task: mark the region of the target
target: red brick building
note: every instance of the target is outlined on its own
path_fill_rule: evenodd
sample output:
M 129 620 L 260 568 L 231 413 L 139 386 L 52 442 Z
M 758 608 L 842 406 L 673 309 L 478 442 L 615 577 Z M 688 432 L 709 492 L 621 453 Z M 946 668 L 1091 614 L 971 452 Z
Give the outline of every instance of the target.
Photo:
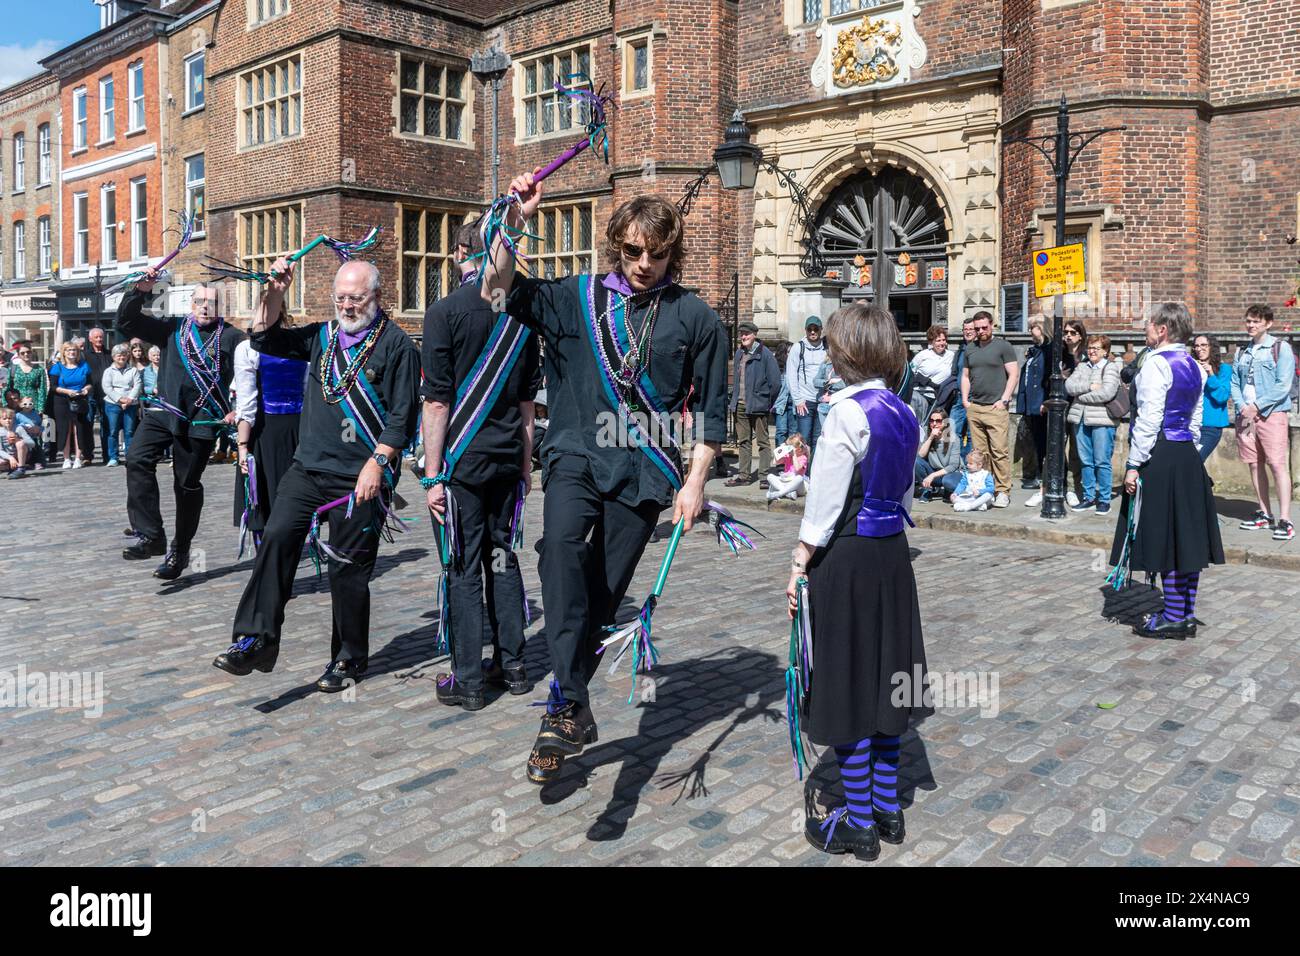
M 208 49 L 208 240 L 215 255 L 261 267 L 321 233 L 355 238 L 373 224 L 384 230 L 373 256 L 384 272 L 386 305 L 410 327 L 453 280 L 449 235 L 492 196 L 494 141 L 500 156 L 500 189 L 516 171 L 541 164 L 581 134 L 582 119 L 552 89 L 554 81 L 580 69 L 617 94 L 608 167 L 585 155 L 549 180 L 536 249 L 540 268 L 555 273 L 598 266 L 602 227 L 614 205 L 641 191 L 675 196 L 710 159 L 737 107 L 766 156 L 794 174 L 808 196 L 826 276 L 807 278 L 800 272 L 803 226 L 787 188 L 763 171 L 754 190 L 726 193 L 711 178 L 691 213 L 687 282 L 719 305 L 738 276 L 740 315 L 777 334 L 797 338 L 804 318 L 856 297 L 882 302 L 912 331 L 990 308 L 1014 332 L 1039 305 L 1026 291 L 1029 254 L 1055 240 L 1052 182 L 1040 154 L 1005 137 L 1047 131 L 1062 93 L 1069 98 L 1074 127 L 1128 126 L 1092 144 L 1072 170 L 1065 239 L 1084 241 L 1090 288 L 1066 302 L 1092 326 L 1129 329 L 1153 301 L 1184 298 L 1204 325 L 1235 325 L 1246 299 L 1284 300 L 1295 268 L 1281 237 L 1296 230 L 1300 167 L 1294 160 L 1300 129 L 1300 47 L 1286 41 L 1300 25 L 1300 0 L 1265 5 L 1209 0 L 1149 7 L 1116 0 L 536 0 L 225 0 Z M 326 309 L 333 258 L 323 253 L 307 259 L 293 307 L 317 315 Z M 492 84 L 472 73 L 471 57 L 495 47 L 510 57 L 499 87 L 494 137 Z M 241 308 L 249 308 L 256 288 L 242 289 Z
M 64 334 L 78 333 L 93 325 L 111 323 L 118 297 L 97 294 L 125 275 L 158 262 L 177 240 L 176 214 L 187 202 L 184 179 L 177 175 L 172 156 L 182 134 L 174 114 L 179 113 L 171 66 L 171 36 L 205 10 L 214 12 L 219 3 L 200 0 L 151 0 L 147 3 L 100 0 L 102 29 L 46 58 L 41 64 L 58 77 L 60 92 L 60 239 L 58 281 L 54 283 Z M 182 308 L 172 302 L 170 312 Z

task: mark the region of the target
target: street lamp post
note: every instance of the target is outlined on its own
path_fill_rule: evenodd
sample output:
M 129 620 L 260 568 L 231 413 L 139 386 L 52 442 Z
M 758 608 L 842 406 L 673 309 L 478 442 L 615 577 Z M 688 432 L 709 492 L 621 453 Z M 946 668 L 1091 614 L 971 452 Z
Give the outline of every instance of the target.
M 492 145 L 492 197 L 499 195 L 499 170 L 501 162 L 499 143 L 498 101 L 501 81 L 511 64 L 511 58 L 500 48 L 492 48 L 486 51 L 473 54 L 470 61 L 471 71 L 475 78 L 485 85 L 490 82 L 492 87 L 492 108 L 491 113 Z
M 1059 519 L 1065 516 L 1065 417 L 1068 404 L 1061 366 L 1063 351 L 1063 295 L 1054 296 L 1052 346 L 1049 356 L 1052 370 L 1049 395 L 1045 403 L 1048 421 L 1045 477 L 1040 514 L 1045 519 Z M 1062 94 L 1057 113 L 1057 130 L 1051 135 L 1010 137 L 1003 140 L 1003 146 L 1024 142 L 1037 149 L 1048 160 L 1055 178 L 1056 192 L 1055 213 L 1056 245 L 1064 245 L 1067 183 L 1072 165 L 1085 147 L 1105 133 L 1124 130 L 1125 126 L 1070 132 L 1067 100 Z

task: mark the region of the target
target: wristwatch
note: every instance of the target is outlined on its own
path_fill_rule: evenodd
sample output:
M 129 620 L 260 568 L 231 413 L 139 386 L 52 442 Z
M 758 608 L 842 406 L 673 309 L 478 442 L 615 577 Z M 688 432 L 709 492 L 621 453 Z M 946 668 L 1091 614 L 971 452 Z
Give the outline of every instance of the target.
M 389 459 L 387 455 L 381 452 L 377 452 L 372 456 L 372 460 L 376 462 L 382 468 L 386 468 L 389 464 Z

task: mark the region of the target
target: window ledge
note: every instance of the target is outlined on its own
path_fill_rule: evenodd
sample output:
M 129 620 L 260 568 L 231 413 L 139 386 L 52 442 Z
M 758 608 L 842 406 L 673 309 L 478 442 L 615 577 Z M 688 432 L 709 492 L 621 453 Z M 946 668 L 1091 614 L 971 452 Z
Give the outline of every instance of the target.
M 16 189 L 10 194 L 16 196 L 21 195 L 26 192 L 25 187 L 23 188 Z
M 620 91 L 620 102 L 626 102 L 649 98 L 653 97 L 655 90 L 653 84 L 645 89 L 633 91 Z
M 181 113 L 181 118 L 185 118 L 201 112 L 205 109 L 205 104 L 200 104 L 200 105 L 189 108 Z
M 415 142 L 434 144 L 466 149 L 475 149 L 474 141 L 454 140 L 442 137 L 429 136 L 406 132 L 396 131 L 393 135 L 399 139 Z
M 535 134 L 531 136 L 516 136 L 517 145 L 524 145 L 560 139 L 569 139 L 583 134 L 585 127 L 575 125 L 569 129 L 555 132 Z
M 304 139 L 304 133 L 300 133 L 290 136 L 276 139 L 265 142 L 240 146 L 237 150 L 237 154 L 242 154 L 267 149 L 286 144 L 295 142 Z
M 116 136 L 101 140 L 94 144 L 94 148 L 98 149 L 114 144 Z
M 191 241 L 195 240 L 204 239 L 206 238 L 206 230 L 202 231 L 197 231 L 193 233 L 192 232 Z
M 69 156 L 72 157 L 80 155 L 85 153 L 89 151 L 89 149 L 86 145 L 72 149 L 69 154 Z
M 52 186 L 52 181 L 48 180 L 43 182 L 37 183 L 35 188 L 39 190 L 39 189 L 48 188 Z
M 142 126 L 137 129 L 128 129 L 124 135 L 128 138 L 143 134 L 147 132 L 147 126 Z

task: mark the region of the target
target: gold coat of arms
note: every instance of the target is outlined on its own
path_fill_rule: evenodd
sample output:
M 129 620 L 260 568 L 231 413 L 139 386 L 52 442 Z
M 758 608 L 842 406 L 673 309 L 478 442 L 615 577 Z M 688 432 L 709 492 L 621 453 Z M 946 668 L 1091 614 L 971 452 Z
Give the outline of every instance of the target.
M 840 31 L 831 59 L 832 75 L 835 86 L 849 88 L 890 80 L 899 73 L 897 57 L 901 49 L 901 30 L 897 25 L 863 16 L 861 23 Z

